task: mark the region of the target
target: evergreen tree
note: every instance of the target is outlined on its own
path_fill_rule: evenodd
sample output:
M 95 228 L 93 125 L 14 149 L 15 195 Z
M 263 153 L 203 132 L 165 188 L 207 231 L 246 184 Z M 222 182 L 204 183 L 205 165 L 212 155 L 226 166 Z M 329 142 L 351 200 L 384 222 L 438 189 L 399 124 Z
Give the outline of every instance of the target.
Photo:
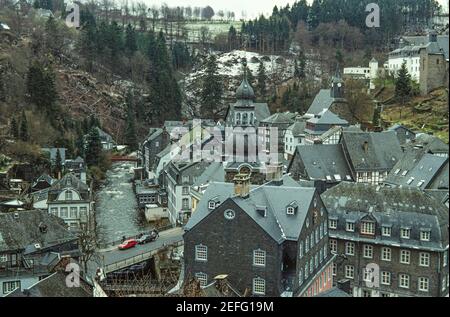
M 266 82 L 267 78 L 266 71 L 264 64 L 261 60 L 258 68 L 257 83 L 257 89 L 259 93 L 261 96 L 262 98 L 265 94 L 266 90 Z
M 100 161 L 100 157 L 102 152 L 102 147 L 99 132 L 97 128 L 93 127 L 90 131 L 87 137 L 86 159 L 86 162 L 89 167 L 94 166 L 98 166 Z
M 203 78 L 201 92 L 200 94 L 203 113 L 211 118 L 214 118 L 215 112 L 220 104 L 223 92 L 221 77 L 218 73 L 218 67 L 216 57 L 212 54 L 207 60 L 205 74 Z
M 3 72 L 0 70 L 0 102 L 5 102 L 6 100 L 6 92 L 4 82 L 3 76 Z
M 83 158 L 84 158 L 85 154 L 85 144 L 84 135 L 82 127 L 82 124 L 78 123 L 76 127 L 76 137 L 75 146 L 77 155 Z
M 125 50 L 128 56 L 132 56 L 137 50 L 138 49 L 137 46 L 136 34 L 135 29 L 130 25 L 132 24 L 128 24 L 125 33 Z
M 133 104 L 131 102 L 127 104 L 127 113 L 125 137 L 126 143 L 131 151 L 133 151 L 137 150 L 138 146 L 137 136 L 136 132 L 135 123 L 135 116 Z M 131 94 L 131 92 L 128 93 Z
M 381 107 L 379 104 L 377 104 L 374 109 L 373 118 L 372 123 L 374 127 L 378 127 L 380 125 Z
M 25 111 L 23 111 L 21 120 L 19 136 L 21 141 L 26 142 L 30 141 L 29 140 L 29 136 L 27 119 L 25 113 Z
M 408 72 L 405 61 L 398 72 L 397 77 L 395 81 L 395 93 L 396 97 L 400 98 L 402 103 L 403 105 L 405 101 L 405 99 L 409 96 L 410 96 L 412 88 L 411 80 L 411 76 Z
M 299 57 L 298 74 L 299 77 L 297 78 L 304 79 L 306 76 L 306 57 L 303 51 L 300 51 Z
M 14 116 L 11 120 L 10 125 L 10 136 L 14 138 L 14 139 L 18 139 L 19 137 L 19 131 L 17 122 Z
M 62 176 L 63 168 L 62 159 L 61 154 L 59 148 L 57 148 L 56 152 L 56 156 L 54 166 L 54 175 L 55 177 L 59 177 Z
M 55 76 L 53 72 L 50 68 L 44 68 L 42 64 L 36 61 L 30 67 L 27 74 L 27 79 L 26 84 L 28 93 L 30 97 L 30 101 L 39 107 L 51 114 L 54 115 L 55 105 L 57 97 L 56 87 L 55 82 Z

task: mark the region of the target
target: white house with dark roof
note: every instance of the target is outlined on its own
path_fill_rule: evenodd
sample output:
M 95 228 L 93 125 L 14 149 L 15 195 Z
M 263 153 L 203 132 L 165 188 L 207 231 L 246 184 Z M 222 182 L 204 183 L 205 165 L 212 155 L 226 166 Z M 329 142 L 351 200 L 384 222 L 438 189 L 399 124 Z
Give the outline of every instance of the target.
M 89 187 L 74 175 L 69 173 L 53 184 L 48 193 L 47 206 L 48 204 L 48 212 L 63 219 L 69 227 L 70 230 L 77 231 L 87 224 L 93 210 L 93 203 Z

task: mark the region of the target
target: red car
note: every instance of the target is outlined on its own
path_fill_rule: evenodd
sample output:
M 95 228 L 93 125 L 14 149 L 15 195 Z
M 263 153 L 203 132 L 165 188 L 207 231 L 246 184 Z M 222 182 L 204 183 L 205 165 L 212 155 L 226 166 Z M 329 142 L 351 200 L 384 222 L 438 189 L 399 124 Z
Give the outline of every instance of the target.
M 134 239 L 130 239 L 123 242 L 123 243 L 118 246 L 119 251 L 120 250 L 124 250 L 129 249 L 134 247 L 139 243 Z

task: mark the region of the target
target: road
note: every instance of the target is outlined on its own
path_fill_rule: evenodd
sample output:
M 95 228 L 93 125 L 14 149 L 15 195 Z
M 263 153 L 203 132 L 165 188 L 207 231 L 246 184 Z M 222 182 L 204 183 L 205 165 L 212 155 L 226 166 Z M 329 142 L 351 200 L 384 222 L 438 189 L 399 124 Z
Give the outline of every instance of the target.
M 141 259 L 139 256 L 151 253 L 168 245 L 181 242 L 183 240 L 182 236 L 184 232 L 182 228 L 178 227 L 160 232 L 158 240 L 142 245 L 137 245 L 136 247 L 126 250 L 118 250 L 117 246 L 106 249 L 99 250 L 96 257 L 103 267 L 111 266 L 120 262 L 130 261 L 129 266 L 145 260 L 148 258 Z M 88 264 L 89 270 L 89 275 L 93 275 L 99 265 L 93 261 Z M 126 264 L 118 264 L 121 268 Z

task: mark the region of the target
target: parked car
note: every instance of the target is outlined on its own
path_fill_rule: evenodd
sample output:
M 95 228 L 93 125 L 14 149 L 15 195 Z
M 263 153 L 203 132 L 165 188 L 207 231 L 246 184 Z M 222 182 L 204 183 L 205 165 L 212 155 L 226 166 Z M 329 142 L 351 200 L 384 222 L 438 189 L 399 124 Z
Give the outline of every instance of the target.
M 119 250 L 124 250 L 129 249 L 134 247 L 139 243 L 134 239 L 130 239 L 123 242 L 123 243 L 118 246 Z
M 145 234 L 140 237 L 137 241 L 140 244 L 145 244 L 151 242 L 155 240 L 159 237 L 159 233 L 155 230 L 152 230 L 149 234 Z

